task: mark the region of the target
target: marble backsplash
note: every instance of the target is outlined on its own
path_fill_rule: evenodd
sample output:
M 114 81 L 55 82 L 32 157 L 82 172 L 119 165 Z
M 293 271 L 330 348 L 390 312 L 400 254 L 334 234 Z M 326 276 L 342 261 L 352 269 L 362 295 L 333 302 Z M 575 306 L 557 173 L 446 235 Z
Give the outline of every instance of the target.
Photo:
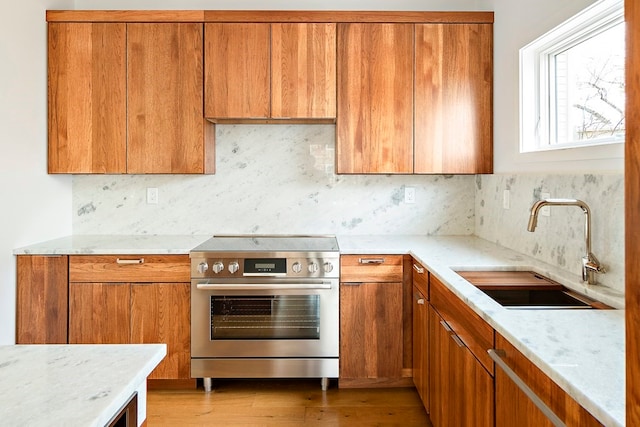
M 617 174 L 543 175 L 516 174 L 480 175 L 475 178 L 476 182 L 475 234 L 480 237 L 518 251 L 576 274 L 581 274 L 581 259 L 585 252 L 584 228 L 585 220 L 583 211 L 576 207 L 550 207 L 550 217 L 539 216 L 537 229 L 532 234 L 526 230 L 532 204 L 540 198 L 540 193 L 549 193 L 552 198 L 573 198 L 585 201 L 591 209 L 592 251 L 608 271 L 598 276 L 598 282 L 620 292 L 624 292 L 624 177 L 622 173 Z M 503 209 L 503 190 L 510 190 L 510 209 Z
M 271 233 L 469 235 L 474 232 L 475 188 L 473 176 L 442 176 L 335 175 L 334 171 L 335 155 L 335 125 L 218 125 L 216 129 L 216 174 L 203 176 L 173 175 L 83 175 L 73 177 L 73 234 L 196 234 Z M 150 187 L 159 188 L 159 204 L 146 204 L 146 190 Z M 415 187 L 416 203 L 407 205 L 404 200 L 404 187 Z
M 476 235 L 564 269 L 573 274 L 580 274 L 584 245 L 584 215 L 579 208 L 552 207 L 550 217 L 540 217 L 535 233 L 526 232 L 530 206 L 546 191 L 553 197 L 583 199 L 592 209 L 592 250 L 609 271 L 597 277 L 601 283 L 622 292 L 624 287 L 624 174 L 505 174 L 472 176 L 428 175 L 338 175 L 334 174 L 335 126 L 329 125 L 218 125 L 216 131 L 216 174 L 203 176 L 173 175 L 80 175 L 73 178 L 73 234 L 265 234 L 274 233 L 297 234 L 365 234 Z M 159 188 L 159 204 L 146 204 L 146 190 L 150 187 Z M 415 187 L 417 203 L 409 204 L 404 202 L 404 187 Z M 510 209 L 503 209 L 503 190 L 510 190 Z

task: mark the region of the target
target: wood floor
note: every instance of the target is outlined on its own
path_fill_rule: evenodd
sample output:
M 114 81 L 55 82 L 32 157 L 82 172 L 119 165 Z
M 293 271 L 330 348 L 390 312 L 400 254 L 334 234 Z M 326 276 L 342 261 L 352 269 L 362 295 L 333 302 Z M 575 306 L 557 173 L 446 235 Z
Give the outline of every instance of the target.
M 319 380 L 215 380 L 213 393 L 205 393 L 202 388 L 189 390 L 149 390 L 147 405 L 147 427 L 166 426 L 247 426 L 258 427 L 291 426 L 410 426 L 431 426 L 429 419 L 414 388 L 376 389 L 338 389 L 335 380 L 331 381 L 330 388 L 322 393 Z

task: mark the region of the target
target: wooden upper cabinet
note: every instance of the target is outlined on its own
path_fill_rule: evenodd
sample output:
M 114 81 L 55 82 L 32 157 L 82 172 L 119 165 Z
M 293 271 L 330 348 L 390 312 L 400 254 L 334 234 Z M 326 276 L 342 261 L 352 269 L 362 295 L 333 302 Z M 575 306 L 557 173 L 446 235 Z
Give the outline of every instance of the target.
M 345 174 L 352 173 L 413 173 L 413 57 L 414 45 L 412 24 L 347 23 L 338 25 L 337 54 L 338 84 L 338 104 L 336 134 L 337 172 Z
M 48 23 L 48 173 L 126 173 L 126 24 L 112 23 Z
M 416 47 L 415 68 L 415 173 L 492 173 L 493 165 L 492 123 L 493 41 L 492 24 L 417 24 L 415 30 Z
M 271 117 L 276 118 L 336 118 L 336 24 L 318 24 L 289 23 L 285 24 L 271 24 L 271 74 L 272 78 L 271 95 Z
M 199 23 L 79 23 L 49 22 L 48 44 L 49 173 L 139 174 L 152 173 L 211 173 L 214 169 L 214 126 L 205 121 L 203 110 L 203 24 Z
M 336 24 L 296 23 L 207 23 L 205 29 L 205 116 L 212 119 L 334 119 L 336 114 Z
M 258 23 L 206 23 L 205 28 L 205 116 L 211 118 L 260 118 L 265 119 L 270 116 L 270 25 Z
M 129 126 L 127 173 L 204 173 L 204 155 L 205 127 L 203 109 L 203 25 L 190 23 L 166 23 L 154 24 L 144 23 L 127 25 L 127 41 L 128 59 L 127 63 L 128 107 L 127 117 Z

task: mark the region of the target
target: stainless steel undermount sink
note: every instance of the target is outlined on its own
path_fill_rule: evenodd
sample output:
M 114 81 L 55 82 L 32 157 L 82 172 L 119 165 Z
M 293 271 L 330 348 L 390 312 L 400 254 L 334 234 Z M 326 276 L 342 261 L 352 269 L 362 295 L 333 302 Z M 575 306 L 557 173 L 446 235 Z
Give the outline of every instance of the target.
M 578 293 L 556 282 L 537 273 L 529 271 L 457 271 L 457 273 L 501 305 L 507 308 L 524 309 L 611 309 L 612 307 Z

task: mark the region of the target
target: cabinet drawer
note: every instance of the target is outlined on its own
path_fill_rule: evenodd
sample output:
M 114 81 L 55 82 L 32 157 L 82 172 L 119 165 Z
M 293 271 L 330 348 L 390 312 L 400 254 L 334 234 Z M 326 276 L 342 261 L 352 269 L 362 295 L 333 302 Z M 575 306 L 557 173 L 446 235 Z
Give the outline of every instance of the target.
M 346 255 L 341 257 L 340 282 L 403 282 L 403 255 Z
M 103 283 L 114 282 L 190 282 L 190 263 L 188 255 L 125 255 L 89 256 L 80 255 L 69 257 L 69 282 L 99 282 Z
M 426 268 L 421 264 L 414 259 L 412 259 L 412 271 L 413 285 L 421 292 L 424 297 L 429 298 L 428 287 L 429 278 L 429 274 Z
M 430 302 L 444 320 L 453 330 L 492 376 L 494 373 L 494 364 L 487 352 L 494 345 L 494 331 L 492 327 L 462 301 L 433 275 L 430 275 Z

